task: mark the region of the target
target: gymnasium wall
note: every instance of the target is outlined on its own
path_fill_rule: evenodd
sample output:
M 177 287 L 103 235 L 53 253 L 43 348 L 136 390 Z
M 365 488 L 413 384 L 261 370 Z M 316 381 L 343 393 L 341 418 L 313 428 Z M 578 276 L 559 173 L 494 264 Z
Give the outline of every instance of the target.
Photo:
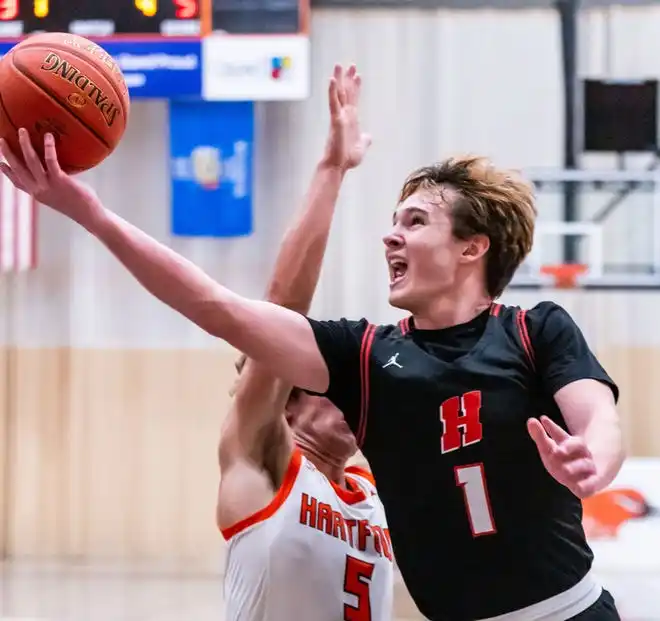
M 2 487 L 0 544 L 11 557 L 56 557 L 95 561 L 143 561 L 203 573 L 221 571 L 222 543 L 214 527 L 214 506 L 218 477 L 215 453 L 221 419 L 228 405 L 227 390 L 233 379 L 232 352 L 150 298 L 90 236 L 44 208 L 41 214 L 40 267 L 31 274 L 5 277 L 0 291 L 3 349 L 0 358 L 0 436 Z M 369 12 L 316 11 L 313 21 L 313 96 L 305 103 L 260 105 L 257 109 L 256 224 L 252 237 L 225 241 L 176 239 L 169 236 L 167 107 L 164 102 L 135 102 L 130 128 L 116 154 L 86 177 L 108 206 L 197 263 L 221 282 L 249 296 L 261 296 L 285 224 L 301 197 L 326 133 L 325 81 L 334 62 L 357 62 L 364 77 L 363 119 L 375 142 L 365 165 L 346 182 L 313 314 L 318 317 L 364 316 L 381 323 L 401 316 L 386 305 L 386 279 L 380 237 L 386 232 L 400 183 L 411 168 L 458 151 L 484 152 L 506 166 L 555 166 L 560 162 L 562 124 L 557 22 L 551 12 Z M 660 418 L 653 407 L 660 394 L 652 379 L 660 374 L 660 335 L 648 329 L 660 312 L 660 294 L 576 293 L 560 295 L 510 292 L 504 301 L 529 306 L 550 295 L 571 311 L 622 388 L 621 410 L 632 455 L 660 455 Z M 609 41 L 601 12 L 586 15 L 583 66 L 598 74 L 609 64 L 614 74 L 657 76 L 660 72 L 660 8 L 615 10 Z M 622 236 L 608 245 L 634 244 L 636 239 Z M 558 215 L 545 209 L 540 218 L 551 219 Z

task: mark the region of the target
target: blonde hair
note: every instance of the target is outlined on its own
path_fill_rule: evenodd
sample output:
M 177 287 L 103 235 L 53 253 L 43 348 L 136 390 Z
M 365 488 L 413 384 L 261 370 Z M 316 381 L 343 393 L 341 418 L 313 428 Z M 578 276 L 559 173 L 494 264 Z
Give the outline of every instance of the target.
M 437 164 L 420 168 L 409 175 L 404 184 L 399 197 L 400 203 L 418 191 L 442 191 L 443 187 L 452 188 L 459 196 L 450 204 L 453 234 L 458 239 L 468 239 L 475 235 L 486 235 L 490 241 L 490 247 L 486 257 L 486 284 L 489 294 L 494 298 L 499 297 L 510 282 L 515 272 L 532 248 L 535 221 L 537 213 L 532 185 L 514 171 L 496 168 L 489 159 L 477 156 L 465 156 L 451 158 Z

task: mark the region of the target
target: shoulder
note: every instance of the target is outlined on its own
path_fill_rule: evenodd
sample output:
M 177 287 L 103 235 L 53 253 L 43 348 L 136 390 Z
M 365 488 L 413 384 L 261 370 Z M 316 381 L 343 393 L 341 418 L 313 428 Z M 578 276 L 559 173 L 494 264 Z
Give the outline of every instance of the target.
M 382 324 L 373 326 L 374 332 L 377 338 L 384 339 L 403 339 L 410 334 L 412 328 L 411 325 L 411 317 L 407 316 L 394 324 Z
M 535 306 L 525 311 L 525 320 L 533 337 L 540 338 L 547 341 L 551 341 L 555 338 L 566 332 L 573 332 L 579 329 L 574 320 L 565 308 L 555 302 L 549 301 L 544 301 L 539 303 Z
M 538 333 L 549 328 L 554 329 L 560 329 L 567 326 L 575 326 L 575 322 L 570 315 L 563 307 L 556 303 L 551 301 L 543 301 L 530 308 L 524 308 L 517 306 L 511 306 L 499 305 L 497 312 L 492 314 L 497 316 L 505 322 L 515 324 L 519 322 L 524 322 L 524 326 L 532 333 Z
M 368 482 L 375 490 L 376 483 L 372 473 L 366 468 L 358 465 L 351 465 L 346 467 L 345 472 L 348 474 L 361 479 Z
M 361 338 L 367 330 L 372 324 L 365 318 L 354 320 L 355 319 L 342 318 L 335 320 L 319 320 L 308 317 L 306 317 L 316 335 L 324 337 L 337 338 L 356 337 Z
M 355 465 L 350 465 L 345 470 L 345 475 L 352 480 L 353 484 L 358 486 L 360 491 L 355 494 L 353 500 L 358 501 L 363 501 L 374 504 L 378 506 L 382 506 L 375 480 L 373 475 L 368 468 Z
M 356 320 L 344 318 L 336 320 L 319 320 L 308 318 L 317 338 L 343 340 L 348 339 L 362 341 L 367 337 L 371 340 L 387 340 L 404 338 L 410 331 L 409 318 L 403 319 L 396 324 L 375 324 L 364 318 Z
M 529 321 L 538 324 L 547 322 L 548 320 L 555 321 L 573 321 L 571 318 L 569 313 L 560 305 L 552 301 L 542 301 L 533 307 L 524 311 Z

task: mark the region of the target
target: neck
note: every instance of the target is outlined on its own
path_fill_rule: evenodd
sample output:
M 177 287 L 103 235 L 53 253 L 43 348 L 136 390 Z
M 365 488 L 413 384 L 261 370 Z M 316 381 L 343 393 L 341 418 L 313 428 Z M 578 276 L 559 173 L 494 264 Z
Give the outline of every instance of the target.
M 321 451 L 311 442 L 305 437 L 294 433 L 295 443 L 304 456 L 311 461 L 318 470 L 327 478 L 341 486 L 345 486 L 345 479 L 344 472 L 346 464 Z
M 449 291 L 434 299 L 428 306 L 413 314 L 416 327 L 420 329 L 441 329 L 469 322 L 492 305 L 492 299 L 484 289 L 482 280 L 462 282 L 455 290 Z

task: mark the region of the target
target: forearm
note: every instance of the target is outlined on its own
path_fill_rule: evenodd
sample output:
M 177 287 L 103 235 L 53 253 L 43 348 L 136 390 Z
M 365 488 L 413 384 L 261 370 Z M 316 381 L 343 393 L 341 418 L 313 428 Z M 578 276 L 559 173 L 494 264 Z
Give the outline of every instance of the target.
M 605 413 L 600 413 L 594 417 L 583 433 L 583 438 L 592 455 L 598 476 L 600 489 L 607 487 L 614 479 L 618 473 L 625 458 L 625 452 L 623 446 L 623 438 L 621 428 L 616 411 Z
M 134 226 L 107 210 L 98 209 L 92 219 L 80 223 L 101 241 L 112 253 L 151 294 L 195 323 L 210 334 L 224 340 L 237 349 L 291 383 L 315 391 L 322 391 L 327 388 L 328 372 L 318 349 L 311 327 L 306 319 L 299 314 L 271 303 L 246 299 L 217 283 L 196 266 Z
M 266 294 L 269 301 L 302 313 L 308 312 L 318 281 L 336 204 L 344 174 L 339 168 L 320 163 L 316 169 L 302 207 L 284 236 Z M 291 388 L 290 384 L 278 378 L 264 365 L 248 360 L 244 368 L 235 393 L 233 406 L 228 416 L 228 430 L 221 436 L 221 452 L 226 466 L 237 454 L 274 449 L 270 441 L 263 443 L 263 428 L 278 430 L 277 422 L 281 419 Z M 286 452 L 287 447 L 282 445 L 282 450 Z
M 337 167 L 321 162 L 316 169 L 301 210 L 285 234 L 267 291 L 266 298 L 271 301 L 304 314 L 308 312 L 319 278 L 335 209 L 345 172 Z
M 79 223 L 104 244 L 111 252 L 151 294 L 207 331 L 218 336 L 215 332 L 221 317 L 211 317 L 207 310 L 210 301 L 214 301 L 216 310 L 221 313 L 223 299 L 229 303 L 234 294 L 214 281 L 198 267 L 163 244 L 157 241 L 141 230 L 110 211 L 103 209 L 99 209 L 92 220 Z

